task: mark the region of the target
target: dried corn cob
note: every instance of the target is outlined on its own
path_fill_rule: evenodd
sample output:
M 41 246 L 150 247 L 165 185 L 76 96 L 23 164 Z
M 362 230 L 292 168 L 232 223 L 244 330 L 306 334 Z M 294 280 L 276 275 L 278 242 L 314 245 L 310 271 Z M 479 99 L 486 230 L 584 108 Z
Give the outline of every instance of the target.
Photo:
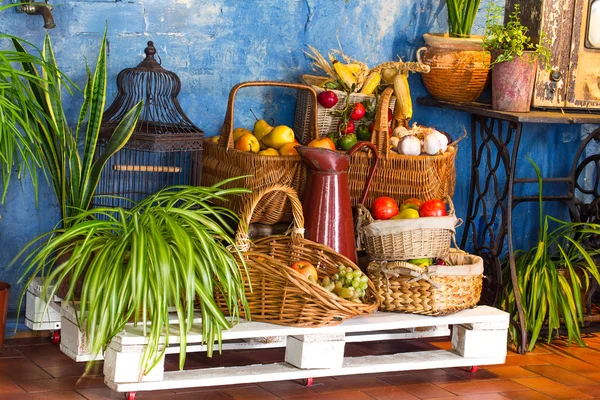
M 372 72 L 368 77 L 361 89 L 360 93 L 369 95 L 373 93 L 381 82 L 381 76 L 379 72 Z
M 407 76 L 408 72 L 399 72 L 394 79 L 394 91 L 396 98 L 396 107 L 400 107 L 402 118 L 408 121 L 412 118 L 412 101 L 410 92 L 410 88 L 408 83 Z
M 352 91 L 356 88 L 357 84 L 356 78 L 349 68 L 344 64 L 335 59 L 333 62 L 333 66 L 338 77 L 341 82 L 346 86 L 348 90 Z

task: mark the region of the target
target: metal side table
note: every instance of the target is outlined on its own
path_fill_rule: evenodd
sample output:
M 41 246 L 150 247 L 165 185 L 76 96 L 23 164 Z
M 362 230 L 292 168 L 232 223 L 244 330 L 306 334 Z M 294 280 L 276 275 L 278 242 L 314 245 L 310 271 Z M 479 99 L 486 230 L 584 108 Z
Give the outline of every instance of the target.
M 496 305 L 503 286 L 500 258 L 506 238 L 511 280 L 516 287 L 517 278 L 515 268 L 513 240 L 513 224 L 512 211 L 517 204 L 528 201 L 538 201 L 538 196 L 516 196 L 514 190 L 516 184 L 537 183 L 536 178 L 519 178 L 515 176 L 519 150 L 524 123 L 567 124 L 600 124 L 600 115 L 585 112 L 533 111 L 526 113 L 503 112 L 492 110 L 490 105 L 475 103 L 460 104 L 436 100 L 429 98 L 418 98 L 418 104 L 471 113 L 471 145 L 472 159 L 469 196 L 466 224 L 460 246 L 465 247 L 470 232 L 473 241 L 474 251 L 485 259 L 485 273 L 487 278 L 482 295 L 482 303 Z M 580 160 L 586 146 L 593 140 L 600 140 L 600 127 L 591 133 L 581 144 L 575 155 L 569 175 L 562 177 L 544 178 L 542 182 L 565 183 L 567 188 L 566 193 L 550 196 L 543 196 L 543 200 L 560 201 L 567 206 L 573 219 L 584 221 L 598 221 L 600 217 L 600 154 L 595 154 Z M 527 335 L 523 310 L 519 292 L 515 291 L 516 305 L 518 310 L 519 352 L 524 353 L 527 348 Z M 592 189 L 582 187 L 578 181 L 585 168 L 591 165 L 596 171 L 596 178 Z M 576 189 L 580 193 L 592 196 L 595 200 L 590 204 L 582 204 L 575 196 Z M 505 173 L 505 179 L 502 183 L 497 177 Z

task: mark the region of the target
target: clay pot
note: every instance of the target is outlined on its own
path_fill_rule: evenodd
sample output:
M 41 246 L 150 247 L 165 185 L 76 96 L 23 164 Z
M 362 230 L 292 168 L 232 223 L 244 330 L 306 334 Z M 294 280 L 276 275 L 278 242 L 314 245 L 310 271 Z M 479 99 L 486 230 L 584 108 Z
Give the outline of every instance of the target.
M 482 50 L 482 37 L 456 38 L 439 35 L 427 34 L 423 36 L 428 45 L 417 50 L 417 60 L 430 66 L 430 72 L 421 74 L 425 86 L 433 98 L 440 100 L 452 102 L 471 102 L 476 100 L 482 93 L 488 80 L 491 57 L 490 52 Z
M 0 282 L 0 348 L 1 350 L 4 338 L 5 328 L 7 318 L 9 301 L 10 290 L 11 286 L 5 282 Z
M 528 112 L 530 108 L 537 69 L 537 64 L 533 58 L 534 52 L 524 52 L 523 57 L 515 57 L 515 59 L 509 62 L 502 62 L 493 66 L 492 71 L 492 107 L 494 110 L 515 112 Z M 493 52 L 494 59 L 500 54 L 500 52 Z

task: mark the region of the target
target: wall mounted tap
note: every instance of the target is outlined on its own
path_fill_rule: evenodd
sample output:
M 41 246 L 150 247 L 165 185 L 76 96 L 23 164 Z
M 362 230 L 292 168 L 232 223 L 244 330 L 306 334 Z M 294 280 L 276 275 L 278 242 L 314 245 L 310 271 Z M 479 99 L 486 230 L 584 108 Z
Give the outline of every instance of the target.
M 56 27 L 53 17 L 52 13 L 53 7 L 49 4 L 47 0 L 43 3 L 39 3 L 31 0 L 26 0 L 23 4 L 17 7 L 17 11 L 31 15 L 42 15 L 44 20 L 44 29 L 51 29 Z

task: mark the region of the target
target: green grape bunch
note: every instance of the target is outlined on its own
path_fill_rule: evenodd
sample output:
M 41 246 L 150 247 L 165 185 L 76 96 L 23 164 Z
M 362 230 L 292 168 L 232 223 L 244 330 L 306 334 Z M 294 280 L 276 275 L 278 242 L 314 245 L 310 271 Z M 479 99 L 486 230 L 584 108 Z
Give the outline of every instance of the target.
M 331 277 L 326 277 L 322 280 L 321 285 L 324 288 L 340 297 L 356 303 L 363 303 L 368 285 L 368 278 L 361 270 L 355 270 L 350 267 L 346 267 L 343 265 L 338 266 L 338 272 Z

